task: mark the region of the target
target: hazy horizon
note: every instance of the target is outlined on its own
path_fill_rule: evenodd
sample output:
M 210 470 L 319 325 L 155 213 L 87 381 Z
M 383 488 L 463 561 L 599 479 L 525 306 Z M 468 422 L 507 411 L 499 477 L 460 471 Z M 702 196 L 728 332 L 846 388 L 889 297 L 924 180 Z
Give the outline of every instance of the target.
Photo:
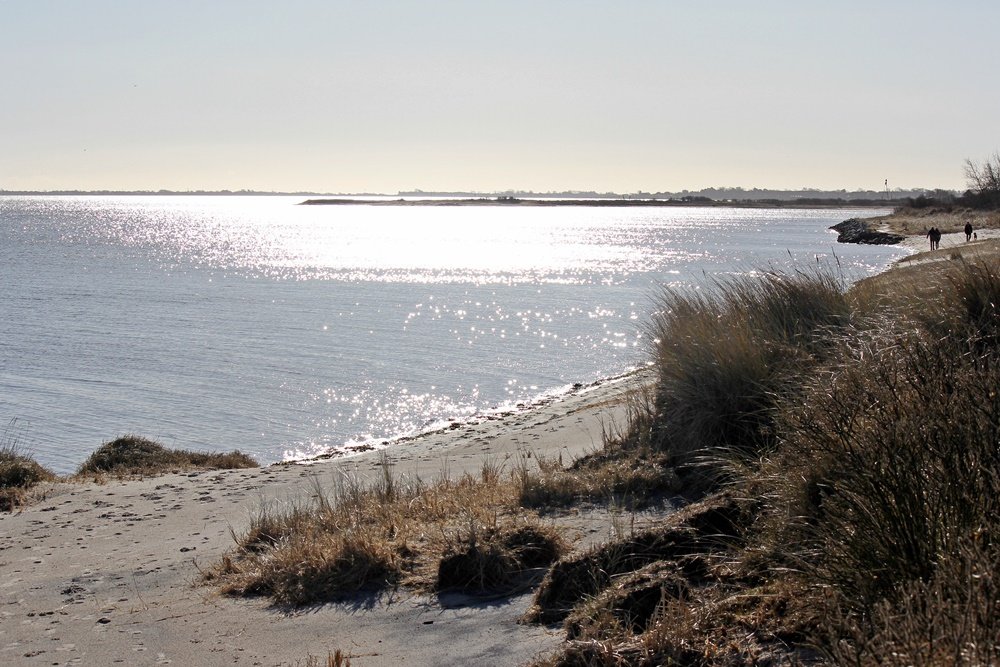
M 736 186 L 713 186 L 697 190 L 651 191 L 634 190 L 617 192 L 575 189 L 540 191 L 517 189 L 509 189 L 501 191 L 489 191 L 411 188 L 398 190 L 394 192 L 343 192 L 304 190 L 255 190 L 247 188 L 211 190 L 202 188 L 190 190 L 174 190 L 166 188 L 135 189 L 131 190 L 104 188 L 95 189 L 67 188 L 55 188 L 44 190 L 10 189 L 0 187 L 0 194 L 54 195 L 63 194 L 85 194 L 190 195 L 205 194 L 299 196 L 309 195 L 354 197 L 377 196 L 387 197 L 424 195 L 433 196 L 499 196 L 513 194 L 521 196 L 544 196 L 577 194 L 610 197 L 648 195 L 652 196 L 683 195 L 699 195 L 704 193 L 737 191 L 749 194 L 756 193 L 808 194 L 822 197 L 839 194 L 850 195 L 886 195 L 885 189 L 854 190 L 846 189 L 829 190 L 809 187 L 779 189 Z M 891 188 L 888 195 L 905 196 L 932 191 L 934 188 L 913 187 Z
M 740 182 L 748 188 L 875 191 L 902 186 L 964 190 L 963 161 L 984 159 L 1000 147 L 995 120 L 1000 114 L 1000 90 L 990 84 L 1000 49 L 992 33 L 1000 21 L 1000 5 L 978 1 L 865 3 L 850 1 L 827 6 L 779 1 L 755 3 L 567 2 L 318 2 L 314 0 L 220 2 L 0 1 L 0 55 L 8 64 L 5 101 L 0 107 L 3 132 L 0 190 L 248 190 L 294 192 L 509 191 L 681 192 Z

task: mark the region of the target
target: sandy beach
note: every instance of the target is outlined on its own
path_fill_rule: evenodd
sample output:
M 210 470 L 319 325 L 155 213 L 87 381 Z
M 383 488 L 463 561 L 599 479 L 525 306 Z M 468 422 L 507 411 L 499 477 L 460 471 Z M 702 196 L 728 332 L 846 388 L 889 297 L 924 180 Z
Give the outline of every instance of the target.
M 530 602 L 530 595 L 487 600 L 454 596 L 424 596 L 402 589 L 381 596 L 289 612 L 271 607 L 266 599 L 233 599 L 198 583 L 199 573 L 234 546 L 233 535 L 245 530 L 252 512 L 262 504 L 300 502 L 345 474 L 368 478 L 381 474 L 381 452 L 371 451 L 343 458 L 246 470 L 179 473 L 152 478 L 98 483 L 59 482 L 45 487 L 42 499 L 14 513 L 0 515 L 0 578 L 3 594 L 0 621 L 0 662 L 9 665 L 304 665 L 311 655 L 323 659 L 338 649 L 351 657 L 352 665 L 412 665 L 519 664 L 556 647 L 564 639 L 562 630 L 517 623 Z M 397 474 L 432 479 L 477 471 L 485 461 L 506 463 L 529 453 L 571 460 L 601 446 L 603 430 L 624 423 L 623 396 L 647 380 L 648 372 L 602 382 L 527 410 L 448 428 L 385 449 Z M 581 546 L 608 539 L 608 515 L 579 512 L 560 519 Z

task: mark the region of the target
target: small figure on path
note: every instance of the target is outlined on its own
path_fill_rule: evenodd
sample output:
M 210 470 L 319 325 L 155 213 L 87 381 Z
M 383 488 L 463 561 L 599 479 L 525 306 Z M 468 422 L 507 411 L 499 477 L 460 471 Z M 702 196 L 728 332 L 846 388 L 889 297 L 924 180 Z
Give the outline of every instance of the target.
M 964 231 L 966 236 L 966 242 L 969 242 L 971 240 L 973 233 L 973 227 L 970 222 L 967 222 L 964 227 Z
M 929 241 L 931 251 L 939 248 L 940 241 L 941 237 L 941 232 L 935 227 L 931 227 L 927 234 Z

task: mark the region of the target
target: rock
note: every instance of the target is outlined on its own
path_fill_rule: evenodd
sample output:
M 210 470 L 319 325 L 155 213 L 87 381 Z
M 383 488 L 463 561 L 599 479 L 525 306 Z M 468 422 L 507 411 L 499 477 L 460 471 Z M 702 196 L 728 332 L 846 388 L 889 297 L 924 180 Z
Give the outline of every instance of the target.
M 875 245 L 894 245 L 903 241 L 905 237 L 901 235 L 872 230 L 867 222 L 858 218 L 852 218 L 829 228 L 838 232 L 838 242 Z

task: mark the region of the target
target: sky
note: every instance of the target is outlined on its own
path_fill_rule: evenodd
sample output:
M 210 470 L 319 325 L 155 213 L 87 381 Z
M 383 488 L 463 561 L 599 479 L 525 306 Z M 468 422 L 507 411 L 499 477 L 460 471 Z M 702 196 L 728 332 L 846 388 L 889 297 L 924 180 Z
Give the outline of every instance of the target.
M 0 189 L 238 190 L 396 193 L 401 190 L 658 192 L 721 186 L 881 190 L 884 186 L 965 189 L 964 160 L 984 160 L 1000 149 L 1000 3 L 990 0 L 853 2 L 745 1 L 351 0 L 0 0 Z

